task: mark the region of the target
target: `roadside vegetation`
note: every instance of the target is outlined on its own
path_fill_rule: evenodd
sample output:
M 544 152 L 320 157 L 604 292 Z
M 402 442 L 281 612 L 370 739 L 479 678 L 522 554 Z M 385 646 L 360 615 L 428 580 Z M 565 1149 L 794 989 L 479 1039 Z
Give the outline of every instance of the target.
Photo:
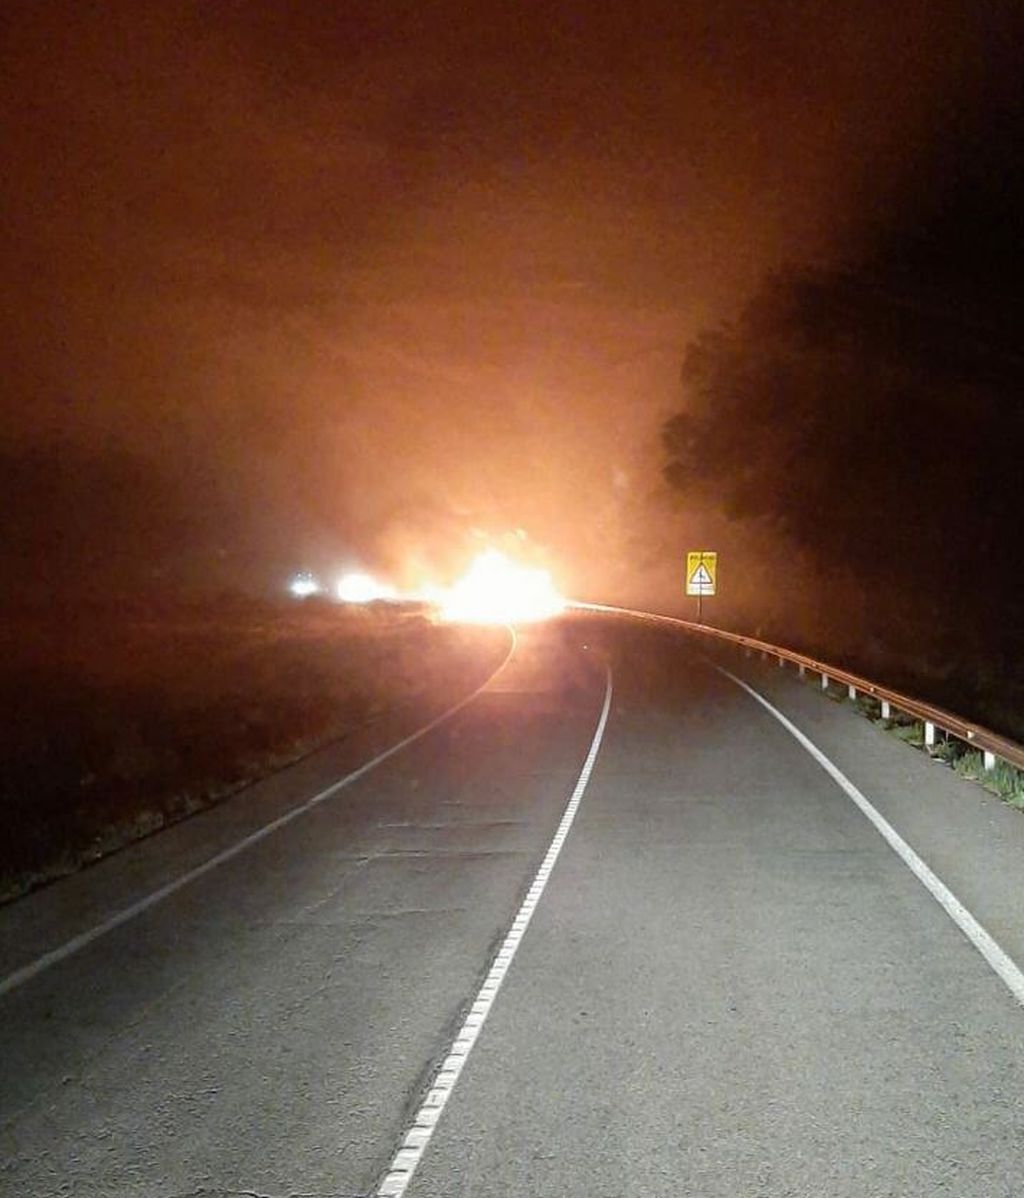
M 919 626 L 890 608 L 891 638 L 902 646 L 897 650 L 866 637 L 864 644 L 831 644 L 822 639 L 802 637 L 791 629 L 775 626 L 760 629 L 763 639 L 791 648 L 957 714 L 1024 744 L 1024 676 L 1018 666 L 1024 655 L 1024 638 L 1017 628 L 1000 628 L 998 638 L 985 627 L 958 627 L 954 621 L 937 619 Z
M 0 629 L 0 694 L 8 716 L 0 730 L 0 901 L 6 901 L 228 797 L 255 780 L 433 690 L 464 694 L 485 679 L 507 649 L 505 631 L 437 626 L 416 613 L 387 607 L 348 608 L 316 603 L 282 605 L 237 602 L 214 606 L 177 606 L 127 612 L 94 607 L 61 612 L 29 610 L 7 613 Z
M 1024 434 L 1024 358 L 1019 351 L 1024 314 L 1018 294 L 1000 296 L 973 274 L 980 263 L 950 256 L 942 230 L 915 222 L 882 253 L 835 268 L 792 268 L 768 277 L 737 318 L 692 340 L 682 363 L 678 410 L 663 425 L 664 476 L 682 512 L 709 510 L 721 520 L 724 580 L 721 624 L 790 647 L 937 704 L 1024 743 L 1024 595 L 1024 539 L 1019 535 Z M 749 563 L 728 557 L 725 532 L 742 527 L 772 565 L 742 592 Z M 996 203 L 1011 230 L 1011 209 L 1002 193 Z
M 997 758 L 993 769 L 985 769 L 983 753 L 970 747 L 967 743 L 954 736 L 948 736 L 937 730 L 936 743 L 932 746 L 926 745 L 924 723 L 905 713 L 892 710 L 889 718 L 882 718 L 880 702 L 872 696 L 859 693 L 854 701 L 849 699 L 845 688 L 830 684 L 827 695 L 836 702 L 848 703 L 888 733 L 912 747 L 928 753 L 933 758 L 946 764 L 962 777 L 979 784 L 1011 806 L 1024 812 L 1024 772 Z

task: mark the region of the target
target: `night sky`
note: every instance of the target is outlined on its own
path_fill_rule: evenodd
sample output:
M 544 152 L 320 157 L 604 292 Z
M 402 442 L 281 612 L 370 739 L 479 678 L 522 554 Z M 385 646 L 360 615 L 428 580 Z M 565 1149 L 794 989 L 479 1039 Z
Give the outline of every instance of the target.
M 453 570 L 479 540 L 520 528 L 569 591 L 599 599 L 640 598 L 667 608 L 678 596 L 680 555 L 696 541 L 726 548 L 753 589 L 777 548 L 717 511 L 713 498 L 688 506 L 663 481 L 661 425 L 681 405 L 680 368 L 688 343 L 707 328 L 735 318 L 773 269 L 885 260 L 941 289 L 952 307 L 983 297 L 990 323 L 1019 302 L 1021 5 L 959 2 L 577 4 L 142 2 L 6 3 L 3 20 L 3 467 L 6 530 L 0 567 L 24 589 L 233 585 L 271 591 L 295 568 L 329 569 L 356 561 L 407 579 L 419 569 Z

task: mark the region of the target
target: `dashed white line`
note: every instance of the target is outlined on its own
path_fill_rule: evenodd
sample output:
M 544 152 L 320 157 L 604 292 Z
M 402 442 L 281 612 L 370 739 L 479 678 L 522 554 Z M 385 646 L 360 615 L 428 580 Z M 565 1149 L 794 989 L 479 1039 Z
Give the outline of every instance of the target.
M 0 979 L 0 996 L 12 991 L 51 966 L 69 957 L 89 944 L 157 904 L 185 886 L 233 858 L 287 824 L 316 807 L 452 717 L 478 697 L 505 669 L 515 651 L 517 640 L 514 629 L 510 627 L 511 641 L 508 653 L 500 665 L 480 687 L 413 733 L 304 802 L 188 871 L 89 929 Z
M 539 902 L 574 821 L 595 764 L 609 715 L 612 697 L 612 676 L 610 667 L 606 666 L 606 688 L 603 706 L 589 749 L 576 784 L 545 856 L 479 991 L 403 1141 L 377 1191 L 378 1198 L 400 1198 L 404 1193 L 431 1139 L 436 1126 L 477 1039 Z
M 853 801 L 944 910 L 982 956 L 1020 1004 L 1024 1005 L 1024 973 L 971 913 L 845 774 L 791 721 L 750 685 L 720 666 L 714 667 L 747 693 L 773 716 L 801 745 Z

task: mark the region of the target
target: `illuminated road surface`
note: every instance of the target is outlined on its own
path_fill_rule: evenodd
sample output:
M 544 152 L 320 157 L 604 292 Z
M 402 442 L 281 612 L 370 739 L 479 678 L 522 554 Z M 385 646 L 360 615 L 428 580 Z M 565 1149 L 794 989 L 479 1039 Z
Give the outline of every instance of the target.
M 461 712 L 335 796 L 0 997 L 0 1194 L 23 1197 L 166 1198 L 187 1195 L 372 1195 L 383 1180 L 547 853 L 596 732 L 611 666 L 614 701 L 588 786 L 519 948 L 406 1193 L 413 1196 L 633 1196 L 1018 1196 L 1024 1169 L 1024 1009 L 844 793 L 774 719 L 679 639 L 605 620 L 577 618 L 527 631 L 508 669 Z M 1024 819 L 785 675 L 747 664 L 744 672 L 844 770 L 1018 962 L 1024 960 Z M 0 912 L 0 973 L 7 976 L 228 847 L 433 717 L 434 711 L 407 712 L 370 742 L 334 748 L 228 804 Z

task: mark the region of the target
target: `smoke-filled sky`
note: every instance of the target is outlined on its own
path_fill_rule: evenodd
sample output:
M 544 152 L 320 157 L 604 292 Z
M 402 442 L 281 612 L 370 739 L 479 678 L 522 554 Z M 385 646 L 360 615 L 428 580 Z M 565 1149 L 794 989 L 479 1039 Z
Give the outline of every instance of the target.
M 475 535 L 523 528 L 569 589 L 598 598 L 624 593 L 633 580 L 670 599 L 684 549 L 721 533 L 714 512 L 681 511 L 660 480 L 659 426 L 679 404 L 679 366 L 690 338 L 739 310 L 766 271 L 785 262 L 833 262 L 863 251 L 943 186 L 943 138 L 1013 83 L 1017 6 L 959 0 L 819 4 L 734 1 L 539 4 L 256 2 L 8 1 L 4 18 L 3 453 L 13 547 L 27 571 L 140 567 L 155 578 L 188 577 L 214 563 L 218 580 L 273 587 L 287 569 L 353 561 L 396 570 L 450 567 Z

